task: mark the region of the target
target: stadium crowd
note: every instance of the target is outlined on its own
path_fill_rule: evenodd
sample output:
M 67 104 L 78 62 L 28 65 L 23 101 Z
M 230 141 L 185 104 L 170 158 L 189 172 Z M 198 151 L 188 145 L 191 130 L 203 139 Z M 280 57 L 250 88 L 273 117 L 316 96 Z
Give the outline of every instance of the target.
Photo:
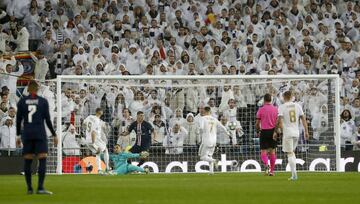
M 0 111 L 1 125 L 0 129 L 1 141 L 0 148 L 15 148 L 15 134 L 14 119 L 18 97 L 16 83 L 17 77 L 23 74 L 24 68 L 13 56 L 20 52 L 30 53 L 35 63 L 34 78 L 42 82 L 40 94 L 48 99 L 54 118 L 56 113 L 54 85 L 46 80 L 54 79 L 58 75 L 265 75 L 304 74 L 341 74 L 341 144 L 348 149 L 358 149 L 360 137 L 360 101 L 359 97 L 360 75 L 360 5 L 359 1 L 337 0 L 202 0 L 100 0 L 96 1 L 72 0 L 5 0 L 0 15 L 0 78 L 1 96 Z M 111 126 L 111 141 L 126 146 L 134 142 L 134 134 L 119 136 L 134 119 L 138 110 L 146 113 L 146 119 L 154 125 L 158 138 L 153 138 L 153 144 L 164 145 L 168 154 L 182 153 L 181 145 L 199 145 L 199 130 L 196 124 L 205 106 L 212 107 L 212 113 L 238 137 L 228 138 L 225 133 L 219 133 L 219 144 L 250 144 L 254 136 L 255 110 L 261 103 L 261 97 L 268 92 L 272 93 L 274 104 L 280 104 L 280 94 L 292 88 L 296 96 L 295 100 L 302 103 L 307 113 L 314 141 L 320 140 L 329 128 L 328 111 L 334 111 L 332 98 L 328 97 L 333 90 L 328 83 L 296 81 L 289 83 L 267 84 L 262 87 L 250 84 L 243 86 L 236 85 L 220 87 L 210 86 L 199 88 L 152 88 L 151 81 L 142 81 L 148 85 L 140 87 L 125 86 L 114 84 L 106 85 L 99 83 L 75 85 L 70 84 L 63 90 L 62 103 L 63 121 L 71 125 L 64 132 L 64 148 L 80 148 L 76 134 L 81 133 L 81 122 L 98 107 L 104 108 L 103 120 Z M 67 154 L 81 154 L 78 150 L 68 150 Z

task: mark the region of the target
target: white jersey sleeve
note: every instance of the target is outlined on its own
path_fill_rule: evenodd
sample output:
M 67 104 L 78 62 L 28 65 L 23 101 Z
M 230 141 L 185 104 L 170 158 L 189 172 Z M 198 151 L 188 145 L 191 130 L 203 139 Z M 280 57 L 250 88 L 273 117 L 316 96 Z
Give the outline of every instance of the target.
M 300 121 L 300 116 L 304 115 L 303 111 L 300 105 L 296 103 L 290 102 L 288 102 L 281 105 L 280 104 L 278 115 L 282 117 L 283 119 L 283 133 L 284 137 L 299 137 L 300 133 L 300 127 L 299 129 Z

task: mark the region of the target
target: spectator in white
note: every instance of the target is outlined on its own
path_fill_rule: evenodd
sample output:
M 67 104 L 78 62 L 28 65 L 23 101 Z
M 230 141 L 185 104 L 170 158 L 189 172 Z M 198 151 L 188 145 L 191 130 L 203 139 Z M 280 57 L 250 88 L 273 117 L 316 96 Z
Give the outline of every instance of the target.
M 44 39 L 42 41 L 38 49 L 39 51 L 40 49 L 49 60 L 53 55 L 55 50 L 55 49 L 57 45 L 57 42 L 53 39 L 52 35 L 52 31 L 49 29 L 50 30 L 46 30 Z
M 228 118 L 228 121 L 233 122 L 237 121 L 237 109 L 236 102 L 234 98 L 230 98 L 228 101 L 228 105 L 226 109 L 224 109 L 223 114 L 224 115 Z
M 5 69 L 5 74 L 7 75 L 3 75 L 0 80 L 1 80 L 1 84 L 2 86 L 6 86 L 8 87 L 10 91 L 9 90 L 10 95 L 12 95 L 16 96 L 16 92 L 17 88 L 16 89 L 17 81 L 18 77 L 19 77 L 24 73 L 24 69 L 23 66 L 20 61 L 17 61 L 16 64 L 18 68 L 18 71 L 14 71 L 14 69 L 13 65 L 8 62 L 7 63 Z
M 53 20 L 57 20 L 59 24 L 59 27 L 63 28 L 66 22 L 68 22 L 69 18 L 66 16 L 63 8 L 59 7 L 58 9 L 57 7 L 57 14 L 51 19 Z
M 150 106 L 147 100 L 148 99 L 145 99 L 144 95 L 141 91 L 137 91 L 135 97 L 134 95 L 134 100 L 130 103 L 129 108 L 130 112 L 132 113 L 132 117 L 135 118 L 138 111 L 147 112 L 144 110 L 146 110 L 151 107 Z
M 40 50 L 37 54 L 37 58 L 32 52 L 28 52 L 35 63 L 34 76 L 35 79 L 40 81 L 43 82 L 45 81 L 45 78 L 47 74 L 49 71 L 49 65 L 47 61 L 47 60 L 41 51 Z
M 216 107 L 216 102 L 215 98 L 209 98 L 208 102 L 207 103 L 208 107 L 209 106 L 211 110 L 211 114 L 214 118 L 218 118 L 219 111 L 217 105 Z
M 118 54 L 114 53 L 112 53 L 111 56 L 111 61 L 106 64 L 104 70 L 105 73 L 108 74 L 118 70 L 121 71 L 120 67 L 119 66 L 121 65 Z M 125 65 L 124 69 L 126 67 Z
M 203 74 L 205 73 L 205 69 L 211 64 L 211 60 L 210 58 L 204 50 L 202 49 L 203 50 L 199 50 L 197 54 L 191 55 L 193 56 L 192 59 L 194 63 L 196 68 L 198 68 L 194 71 L 197 71 L 200 75 L 201 73 Z M 200 44 L 202 43 L 197 43 Z
M 17 46 L 16 51 L 28 51 L 29 49 L 29 33 L 27 29 L 22 22 L 19 22 L 17 25 L 17 37 L 15 38 L 9 39 L 18 45 Z
M 170 119 L 169 122 L 169 126 L 172 127 L 177 123 L 182 126 L 186 121 L 183 117 L 183 113 L 182 109 L 179 109 L 179 108 L 175 110 L 175 116 Z
M 7 41 L 11 40 L 10 39 L 10 37 L 7 33 L 3 32 L 2 24 L 0 24 L 0 51 L 1 53 L 5 53 L 6 51 L 6 47 L 7 47 L 6 45 Z M 1 69 L 1 65 L 0 67 Z
M 181 154 L 183 153 L 183 149 L 184 139 L 188 133 L 187 130 L 178 123 L 175 123 L 169 131 L 169 134 L 165 136 L 163 143 L 163 145 L 166 149 L 165 150 L 165 154 Z
M 230 99 L 234 99 L 234 94 L 232 90 L 230 85 L 227 85 L 223 87 L 223 90 L 221 96 L 221 101 L 219 107 L 219 112 L 223 112 L 228 108 L 228 104 Z
M 96 46 L 94 47 L 93 48 L 91 54 L 89 56 L 89 66 L 91 67 L 95 65 L 99 62 L 103 63 L 101 64 L 106 64 L 106 62 L 105 58 L 101 55 L 100 50 L 100 48 Z
M 74 125 L 70 124 L 70 125 L 65 133 L 64 132 L 62 136 L 62 140 L 63 150 L 64 154 L 68 156 L 71 155 L 79 156 L 80 154 L 80 146 L 77 141 L 75 136 L 79 134 L 77 133 Z
M 118 118 L 120 119 L 122 117 L 123 109 L 125 109 L 127 106 L 125 99 L 124 93 L 122 91 L 118 91 L 116 96 L 115 99 L 113 111 L 113 116 L 114 118 Z
M 78 48 L 78 52 L 73 58 L 74 65 L 75 63 L 76 65 L 83 62 L 87 62 L 88 60 L 88 55 L 85 51 L 84 47 L 80 46 Z
M 353 150 L 355 150 L 359 151 L 360 149 L 360 126 L 358 126 L 357 131 L 355 135 L 355 137 L 353 141 L 352 140 L 352 144 L 355 146 L 353 146 Z
M 139 75 L 144 73 L 143 60 L 143 54 L 138 48 L 137 50 L 137 45 L 133 44 L 132 43 L 129 47 L 129 48 L 128 52 L 123 52 L 121 55 L 121 56 L 124 60 L 123 61 L 131 75 Z
M 157 145 L 162 144 L 164 139 L 167 135 L 167 128 L 165 123 L 162 119 L 160 114 L 156 114 L 152 123 L 152 124 L 154 128 L 155 133 L 156 131 L 156 137 L 154 138 L 152 138 L 152 145 Z
M 345 67 L 350 66 L 355 62 L 357 57 L 358 57 L 359 53 L 353 50 L 352 49 L 352 43 L 350 39 L 346 38 L 345 37 L 345 41 L 342 43 L 341 47 L 342 49 L 338 51 L 338 54 L 343 63 L 344 68 Z
M 62 104 L 65 104 L 62 107 L 62 117 L 68 122 L 70 122 L 70 118 L 71 114 L 74 109 L 75 105 L 73 99 L 71 98 L 72 90 L 69 88 L 65 90 L 65 92 L 62 97 Z
M 353 121 L 351 113 L 349 110 L 345 109 L 341 114 L 341 122 L 340 127 L 341 131 L 340 136 L 340 141 L 341 147 L 345 150 L 352 150 L 353 148 L 352 142 L 355 140 L 356 134 L 356 128 L 354 120 Z
M 159 107 L 162 103 L 160 99 L 158 94 L 158 90 L 156 89 L 152 89 L 150 92 L 150 94 L 147 99 L 150 105 L 152 106 L 159 105 Z
M 265 40 L 265 53 L 260 56 L 258 63 L 258 70 L 263 70 L 265 68 L 265 64 L 268 63 L 270 63 L 272 58 L 277 57 L 281 54 L 280 53 L 277 49 L 273 48 L 271 43 L 267 40 Z
M 173 88 L 171 92 L 170 94 L 169 92 L 170 98 L 170 108 L 173 110 L 179 109 L 183 110 L 185 105 L 185 101 L 184 90 L 181 88 Z M 176 83 L 178 82 L 174 82 L 172 83 Z
M 187 97 L 185 99 L 185 103 L 186 107 L 185 108 L 187 111 L 195 114 L 197 112 L 199 101 L 199 92 L 197 87 L 190 87 L 192 88 L 187 88 L 185 89 L 185 93 Z M 197 84 L 197 81 L 190 81 L 189 79 L 189 83 Z
M 16 95 L 17 94 L 10 94 L 9 89 L 7 86 L 3 86 L 2 88 L 1 86 L 1 90 L 0 94 L 6 94 L 9 102 L 10 103 L 10 107 L 16 107 L 16 105 L 19 99 Z
M 238 40 L 233 40 L 231 44 L 232 45 L 228 45 L 224 52 L 220 55 L 220 59 L 223 61 L 233 65 L 234 64 L 236 64 L 237 60 L 239 60 L 241 57 L 241 50 L 239 46 L 239 44 L 240 44 Z
M 10 107 L 16 107 L 16 103 L 13 102 L 15 101 L 10 101 L 10 96 L 9 98 L 10 94 L 8 93 L 0 93 L 0 98 L 1 96 L 0 101 L 1 103 L 5 103 L 8 110 L 9 110 Z
M 1 102 L 0 100 L 0 118 L 2 118 L 6 116 L 8 111 L 7 103 L 5 102 Z
M 225 130 L 221 128 L 217 129 L 217 138 L 216 140 L 218 145 L 231 145 L 229 144 L 236 145 L 237 143 L 236 134 L 237 130 L 239 131 L 241 130 L 241 126 L 238 124 L 237 123 L 228 121 L 228 120 L 227 116 L 222 115 L 221 117 L 220 115 L 220 123 L 227 129 Z M 229 133 L 231 133 L 230 137 L 229 134 Z
M 327 103 L 327 99 L 326 98 L 316 87 L 311 87 L 309 91 L 310 92 L 308 97 L 306 99 L 305 103 L 304 103 L 307 108 L 307 110 L 309 110 L 312 117 L 319 112 L 320 112 L 320 105 L 318 104 L 325 104 Z
M 8 150 L 12 149 L 13 152 L 15 147 L 16 149 L 16 127 L 15 127 L 13 119 L 10 117 L 6 117 L 5 121 L 0 128 L 0 149 L 5 150 L 10 149 Z
M 194 120 L 194 116 L 192 113 L 188 113 L 186 117 L 186 122 L 184 122 L 182 126 L 186 129 L 188 133 L 184 139 L 184 145 L 188 145 L 192 146 L 197 145 L 201 143 L 200 130 L 200 129 L 197 123 L 196 124 Z
M 320 109 L 320 112 L 313 117 L 311 121 L 311 125 L 313 129 L 313 137 L 315 140 L 319 140 L 320 139 L 320 135 L 326 131 L 327 129 L 328 131 L 328 109 L 326 104 L 323 104 Z
M 348 77 L 345 78 L 345 79 L 347 82 L 344 87 L 345 91 L 345 96 L 349 98 L 352 101 L 354 98 L 354 94 L 358 94 L 359 92 L 360 83 L 358 78 L 352 79 L 352 80 Z
M 24 21 L 25 25 L 29 32 L 29 47 L 30 51 L 35 51 L 37 48 L 39 44 L 41 38 L 42 28 L 40 22 L 40 18 L 35 7 L 34 7 L 30 9 L 30 13 L 25 17 Z
M 128 146 L 133 146 L 135 143 L 136 139 L 136 135 L 135 131 L 133 131 L 126 135 L 124 134 L 129 126 L 130 126 L 130 124 L 134 122 L 134 120 L 131 116 L 129 109 L 125 108 L 124 108 L 122 113 L 122 117 L 117 120 L 113 120 L 116 121 L 117 121 L 118 124 L 114 124 L 113 122 L 114 127 L 118 127 L 118 135 L 117 144 L 118 144 L 122 147 L 126 148 Z
M 356 99 L 355 97 L 352 103 L 351 109 L 350 110 L 353 116 L 354 116 L 353 119 L 354 121 L 356 126 L 359 126 L 360 124 L 360 98 L 356 97 Z M 358 96 L 358 93 L 357 94 Z
M 150 111 L 147 115 L 148 120 L 150 121 L 154 121 L 156 115 L 160 115 L 161 120 L 164 121 L 168 122 L 166 114 L 165 108 L 163 107 L 159 104 L 160 105 L 154 104 L 156 105 L 152 105 L 152 107 Z
M 0 20 L 4 18 L 4 16 L 5 18 L 7 14 L 6 11 L 5 11 L 1 9 L 0 10 Z
M 13 1 L 8 1 L 8 6 L 7 4 L 6 10 L 7 14 L 12 15 L 17 19 L 22 19 L 24 18 L 26 13 L 25 14 L 26 9 L 28 6 L 30 2 L 29 0 L 11 0 Z

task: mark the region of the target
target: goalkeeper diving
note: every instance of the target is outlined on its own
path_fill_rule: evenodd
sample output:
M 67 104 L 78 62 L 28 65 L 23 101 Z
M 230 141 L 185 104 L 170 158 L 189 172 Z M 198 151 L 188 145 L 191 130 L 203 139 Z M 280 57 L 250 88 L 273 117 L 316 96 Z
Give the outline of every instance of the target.
M 115 145 L 114 150 L 114 154 L 110 154 L 110 158 L 114 164 L 114 168 L 115 169 L 110 172 L 109 173 L 113 175 L 122 175 L 135 172 L 146 173 L 150 172 L 149 171 L 146 167 L 144 170 L 144 168 L 130 164 L 126 161 L 131 158 L 141 158 L 145 159 L 149 156 L 149 152 L 144 151 L 138 154 L 139 153 L 131 153 L 127 151 L 126 151 L 119 145 Z

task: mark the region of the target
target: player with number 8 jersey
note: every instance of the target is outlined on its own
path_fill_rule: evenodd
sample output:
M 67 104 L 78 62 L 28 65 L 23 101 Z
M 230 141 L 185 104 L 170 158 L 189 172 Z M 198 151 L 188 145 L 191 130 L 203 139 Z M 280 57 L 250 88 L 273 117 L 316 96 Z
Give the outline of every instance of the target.
M 279 128 L 282 129 L 283 134 L 282 147 L 283 152 L 287 153 L 288 161 L 289 165 L 292 173 L 292 175 L 288 180 L 297 180 L 296 161 L 295 150 L 297 146 L 300 133 L 300 119 L 304 129 L 304 138 L 306 141 L 309 137 L 308 128 L 306 118 L 303 111 L 301 106 L 297 103 L 291 102 L 292 95 L 292 91 L 286 91 L 283 95 L 284 100 L 284 104 L 280 105 L 278 113 L 279 118 Z

